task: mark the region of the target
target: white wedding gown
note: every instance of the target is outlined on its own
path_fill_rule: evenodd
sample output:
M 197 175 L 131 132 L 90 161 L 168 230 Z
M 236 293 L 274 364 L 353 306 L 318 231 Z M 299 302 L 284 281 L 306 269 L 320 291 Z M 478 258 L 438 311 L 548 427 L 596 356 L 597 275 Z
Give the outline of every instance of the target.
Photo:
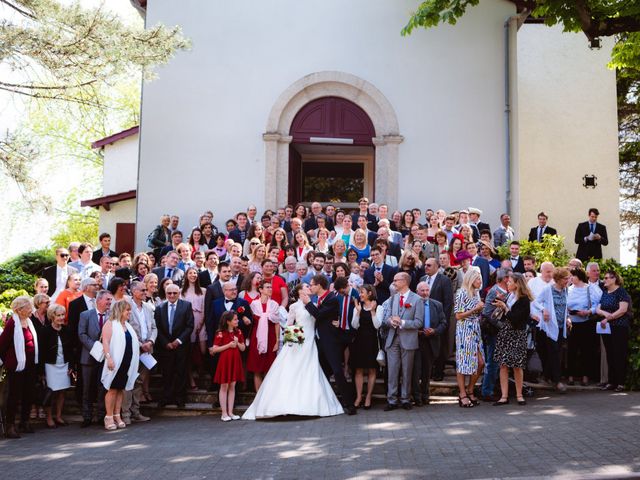
M 290 306 L 289 323 L 293 319 L 304 328 L 305 342 L 301 345 L 293 345 L 285 344 L 269 370 L 254 400 L 242 417 L 245 421 L 287 415 L 314 416 L 332 416 L 344 413 L 343 409 L 320 366 L 315 338 L 315 320 L 306 310 L 302 302 L 298 301 Z

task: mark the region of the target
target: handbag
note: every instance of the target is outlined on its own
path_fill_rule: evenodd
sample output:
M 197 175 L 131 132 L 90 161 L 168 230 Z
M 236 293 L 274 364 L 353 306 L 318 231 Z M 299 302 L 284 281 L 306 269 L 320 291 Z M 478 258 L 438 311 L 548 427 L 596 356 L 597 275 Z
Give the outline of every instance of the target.
M 543 370 L 542 363 L 537 351 L 533 349 L 527 361 L 527 371 L 530 373 L 541 373 Z
M 386 355 L 384 350 L 383 349 L 379 349 L 376 358 L 377 363 L 382 367 L 385 367 L 386 365 Z
M 99 340 L 94 343 L 94 344 L 90 351 L 90 355 L 98 362 L 100 363 L 104 361 L 104 351 L 103 346 L 100 340 Z

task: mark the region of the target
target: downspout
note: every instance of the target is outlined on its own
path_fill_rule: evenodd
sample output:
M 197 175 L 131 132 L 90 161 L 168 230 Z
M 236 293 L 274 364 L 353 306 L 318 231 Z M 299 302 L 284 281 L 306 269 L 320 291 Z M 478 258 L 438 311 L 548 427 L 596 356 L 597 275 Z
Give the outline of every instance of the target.
M 517 48 L 516 39 L 517 31 L 529 14 L 525 9 L 522 13 L 510 16 L 504 21 L 504 43 L 505 47 L 504 54 L 504 102 L 505 124 L 505 212 L 511 216 L 512 206 L 511 190 L 512 180 L 513 146 L 513 125 L 514 121 L 512 117 L 514 84 L 517 80 L 516 76 L 517 72 Z

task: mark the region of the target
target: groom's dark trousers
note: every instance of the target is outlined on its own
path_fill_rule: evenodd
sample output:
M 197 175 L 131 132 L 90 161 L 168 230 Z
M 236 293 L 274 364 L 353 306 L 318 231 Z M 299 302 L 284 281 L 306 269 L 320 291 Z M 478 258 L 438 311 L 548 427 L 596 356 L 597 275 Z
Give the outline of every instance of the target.
M 335 293 L 330 292 L 317 307 L 311 302 L 306 305 L 306 309 L 316 320 L 316 326 L 318 333 L 318 345 L 321 356 L 325 359 L 323 369 L 328 378 L 332 372 L 343 402 L 346 407 L 352 407 L 355 399 L 355 391 L 352 385 L 346 381 L 342 365 L 344 350 L 350 341 L 349 334 L 332 325 L 332 322 L 339 319 L 340 312 L 339 301 Z

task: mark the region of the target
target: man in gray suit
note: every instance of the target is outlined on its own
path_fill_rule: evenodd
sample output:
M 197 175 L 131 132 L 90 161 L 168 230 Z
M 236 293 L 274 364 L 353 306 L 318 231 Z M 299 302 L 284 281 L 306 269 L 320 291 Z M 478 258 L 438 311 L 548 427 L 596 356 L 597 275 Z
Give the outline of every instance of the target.
M 140 354 L 153 352 L 153 346 L 157 337 L 157 329 L 155 321 L 153 308 L 148 304 L 144 302 L 147 291 L 146 285 L 142 282 L 134 281 L 131 286 L 131 291 L 132 299 L 131 303 L 132 311 L 129 319 L 129 323 L 136 333 L 139 342 Z M 133 390 L 125 391 L 122 406 L 122 419 L 126 424 L 130 424 L 132 420 L 138 422 L 144 422 L 150 420 L 150 418 L 140 413 L 140 401 L 142 394 L 142 386 L 145 378 L 150 375 L 150 371 L 140 361 L 138 370 L 139 375 L 135 383 Z
M 387 354 L 388 382 L 387 404 L 385 411 L 393 410 L 398 408 L 398 386 L 400 371 L 402 367 L 402 380 L 400 402 L 403 408 L 409 411 L 412 407 L 411 398 L 412 371 L 415 352 L 418 348 L 418 330 L 423 328 L 424 322 L 424 303 L 422 299 L 408 288 L 412 278 L 405 272 L 395 273 L 393 283 L 396 293 L 383 304 L 383 324 L 390 329 L 386 340 L 385 347 Z
M 176 251 L 172 250 L 166 254 L 165 265 L 164 267 L 158 267 L 153 269 L 152 272 L 157 275 L 159 281 L 167 277 L 171 278 L 174 284 L 181 286 L 182 284 L 185 272 L 178 267 L 178 263 L 180 258 Z
M 104 362 L 98 362 L 89 354 L 94 344 L 100 340 L 103 325 L 106 323 L 113 298 L 112 294 L 106 290 L 101 290 L 97 295 L 95 300 L 96 308 L 84 311 L 80 315 L 78 327 L 78 335 L 81 346 L 80 363 L 82 371 L 82 409 L 83 421 L 81 425 L 84 428 L 89 426 L 92 422 L 94 403 L 98 403 L 98 418 L 104 413 L 104 390 L 101 383 L 101 376 Z
M 424 327 L 418 332 L 419 348 L 416 352 L 416 357 L 414 361 L 413 380 L 413 395 L 415 406 L 429 405 L 429 390 L 430 386 L 431 372 L 434 360 L 438 357 L 440 349 L 440 339 L 446 330 L 448 324 L 442 303 L 434 299 L 430 298 L 430 288 L 428 282 L 424 281 L 417 285 L 416 291 L 423 301 L 425 307 L 424 316 Z

